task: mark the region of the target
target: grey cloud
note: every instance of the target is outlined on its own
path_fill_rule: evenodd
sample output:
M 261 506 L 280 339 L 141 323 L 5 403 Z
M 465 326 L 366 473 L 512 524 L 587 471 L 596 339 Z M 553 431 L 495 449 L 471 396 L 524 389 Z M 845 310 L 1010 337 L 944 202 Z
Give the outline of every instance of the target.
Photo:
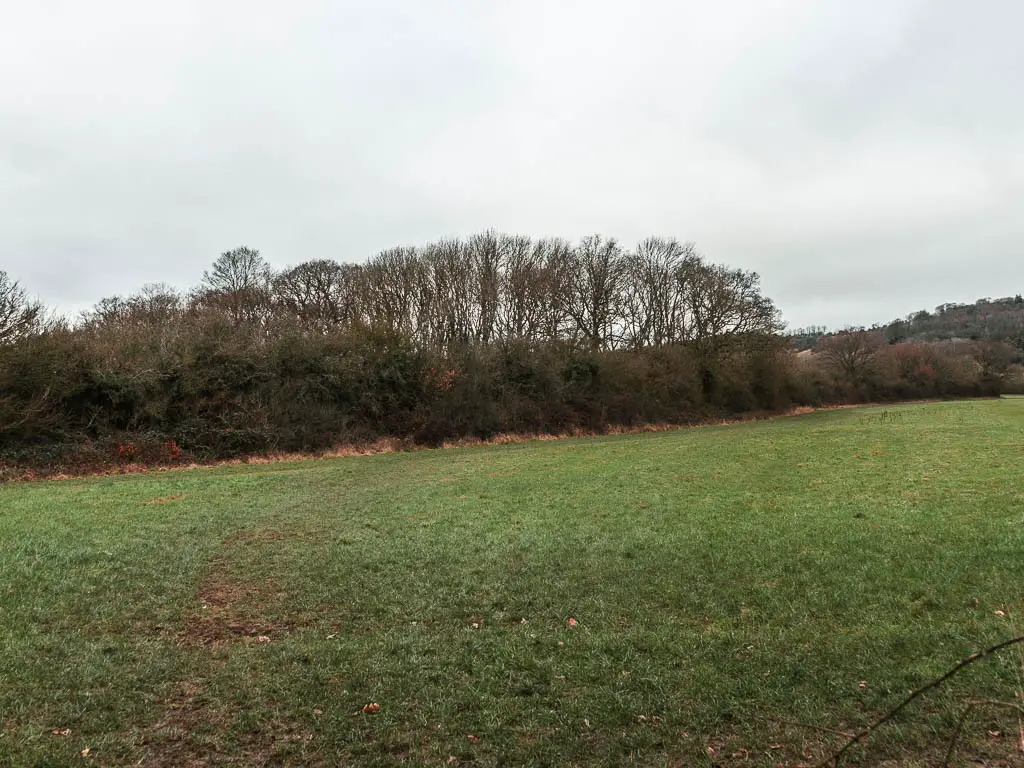
M 189 1 L 161 6 L 117 0 L 85 4 L 44 0 L 10 9 L 0 35 L 0 265 L 46 301 L 70 311 L 153 280 L 191 286 L 220 251 L 243 243 L 260 248 L 278 266 L 310 258 L 359 260 L 384 247 L 495 228 L 572 237 L 599 231 L 631 241 L 653 232 L 691 239 L 713 260 L 758 270 L 790 324 L 869 324 L 942 302 L 1016 293 L 1024 228 L 1016 222 L 1024 194 L 1023 102 L 1015 96 L 1024 56 L 1015 38 L 1024 21 L 1024 7 L 1010 0 L 970 4 L 948 0 L 849 3 L 784 0 L 699 3 L 530 0 L 509 4 L 466 0 L 257 3 Z

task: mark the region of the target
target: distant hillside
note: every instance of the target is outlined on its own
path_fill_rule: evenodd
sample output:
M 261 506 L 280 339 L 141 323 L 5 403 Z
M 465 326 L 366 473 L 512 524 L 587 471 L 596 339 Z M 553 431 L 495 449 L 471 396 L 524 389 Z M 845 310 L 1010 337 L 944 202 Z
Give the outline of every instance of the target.
M 1004 342 L 1024 351 L 1024 298 L 1019 294 L 1014 297 L 997 299 L 983 298 L 972 304 L 944 304 L 935 308 L 934 312 L 922 310 L 884 325 L 876 325 L 871 328 L 884 333 L 886 340 L 891 343 L 906 341 L 936 341 L 952 339 Z M 812 327 L 794 330 L 791 334 L 795 348 L 801 350 L 813 348 L 822 336 L 832 335 L 825 327 Z

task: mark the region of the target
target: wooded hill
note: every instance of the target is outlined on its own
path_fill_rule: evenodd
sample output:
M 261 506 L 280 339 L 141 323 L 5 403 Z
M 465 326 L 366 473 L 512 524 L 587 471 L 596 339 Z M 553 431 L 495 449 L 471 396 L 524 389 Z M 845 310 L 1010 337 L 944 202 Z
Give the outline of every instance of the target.
M 946 303 L 939 306 L 932 312 L 921 310 L 884 325 L 875 325 L 870 330 L 880 332 L 887 343 L 894 344 L 907 341 L 931 342 L 959 339 L 986 342 L 999 342 L 1011 345 L 1024 357 L 1024 298 L 1019 295 L 998 299 L 982 298 L 971 304 Z M 790 335 L 797 350 L 813 349 L 823 337 L 836 335 L 823 327 L 816 326 L 794 330 Z

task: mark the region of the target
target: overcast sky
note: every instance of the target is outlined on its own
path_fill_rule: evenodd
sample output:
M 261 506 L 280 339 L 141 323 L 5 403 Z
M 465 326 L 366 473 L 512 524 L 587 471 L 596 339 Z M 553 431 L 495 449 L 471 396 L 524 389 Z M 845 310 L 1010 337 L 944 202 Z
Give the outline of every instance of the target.
M 49 304 L 74 312 L 107 295 L 129 293 L 149 281 L 191 287 L 220 252 L 241 244 L 259 248 L 276 267 L 316 258 L 361 261 L 383 248 L 494 229 L 538 236 L 601 233 L 632 243 L 651 233 L 692 240 L 711 260 L 758 271 L 790 326 L 872 324 L 942 303 L 1024 292 L 1024 45 L 1024 4 L 1018 0 L 614 0 L 290 0 L 178 0 L 162 3 L 128 0 L 0 0 L 0 267 Z

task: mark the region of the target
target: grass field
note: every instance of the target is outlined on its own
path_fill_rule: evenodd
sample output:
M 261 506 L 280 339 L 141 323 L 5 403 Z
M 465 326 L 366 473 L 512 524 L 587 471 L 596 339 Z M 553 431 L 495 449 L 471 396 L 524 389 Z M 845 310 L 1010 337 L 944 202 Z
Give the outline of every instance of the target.
M 970 652 L 1024 631 L 1024 398 L 830 411 L 764 422 L 656 433 L 0 486 L 0 765 L 706 765 L 796 765 L 821 759 L 843 739 L 826 730 L 853 731 Z M 935 765 L 967 699 L 1014 700 L 1023 686 L 1022 656 L 1012 651 L 973 666 L 883 728 L 849 764 Z M 962 761 L 1024 765 L 1016 713 L 981 707 L 968 719 Z

